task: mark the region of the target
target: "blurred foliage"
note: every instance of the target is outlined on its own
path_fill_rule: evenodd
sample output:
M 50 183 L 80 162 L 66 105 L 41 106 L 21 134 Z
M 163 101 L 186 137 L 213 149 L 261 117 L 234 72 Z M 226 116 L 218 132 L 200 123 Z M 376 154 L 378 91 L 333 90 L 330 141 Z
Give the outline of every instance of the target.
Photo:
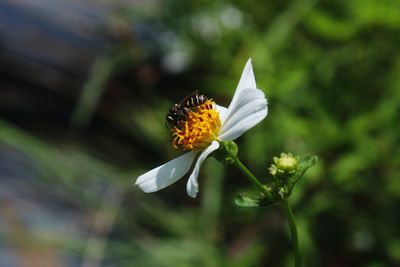
M 110 234 L 103 237 L 106 246 L 101 256 L 95 253 L 104 266 L 234 266 L 291 266 L 292 253 L 284 215 L 279 206 L 262 209 L 244 209 L 234 206 L 234 197 L 239 191 L 254 189 L 235 169 L 221 167 L 213 158 L 207 160 L 200 176 L 200 195 L 194 201 L 186 195 L 184 179 L 160 192 L 149 195 L 132 186 L 136 176 L 180 154 L 172 149 L 164 119 L 169 106 L 197 88 L 220 104 L 228 105 L 246 60 L 251 56 L 258 86 L 264 90 L 269 102 L 269 115 L 265 120 L 238 140 L 240 157 L 258 177 L 265 177 L 274 156 L 285 150 L 301 156 L 318 155 L 319 161 L 296 186 L 291 198 L 299 226 L 300 241 L 306 266 L 400 266 L 400 106 L 400 2 L 396 0 L 346 1 L 312 0 L 278 1 L 195 1 L 169 0 L 133 8 L 116 8 L 107 25 L 118 34 L 115 43 L 94 62 L 89 76 L 66 113 L 71 115 L 64 122 L 47 120 L 34 124 L 19 120 L 18 116 L 4 117 L 13 123 L 1 122 L 0 143 L 17 149 L 28 155 L 40 173 L 37 178 L 38 182 L 57 186 L 85 212 L 95 214 L 101 206 L 104 190 L 94 190 L 86 183 L 106 183 L 102 187 L 113 188 L 122 194 L 123 201 L 110 210 L 117 214 Z M 80 242 L 60 247 L 85 259 L 87 251 Z M 131 26 L 146 30 L 131 33 Z

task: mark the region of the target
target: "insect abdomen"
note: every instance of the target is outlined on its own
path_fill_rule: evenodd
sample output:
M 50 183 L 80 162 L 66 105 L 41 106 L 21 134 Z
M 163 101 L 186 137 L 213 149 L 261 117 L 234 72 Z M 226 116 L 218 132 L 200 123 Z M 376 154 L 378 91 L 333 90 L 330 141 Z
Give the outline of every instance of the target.
M 185 104 L 186 107 L 194 107 L 198 106 L 202 104 L 208 100 L 207 97 L 201 94 L 195 94 L 188 99 Z
M 167 125 L 171 128 L 180 126 L 180 122 L 186 120 L 188 112 L 189 112 L 195 108 L 205 103 L 208 99 L 207 97 L 203 95 L 198 93 L 198 91 L 193 92 L 190 96 L 188 96 L 178 104 L 174 104 L 170 109 L 169 112 L 166 117 Z

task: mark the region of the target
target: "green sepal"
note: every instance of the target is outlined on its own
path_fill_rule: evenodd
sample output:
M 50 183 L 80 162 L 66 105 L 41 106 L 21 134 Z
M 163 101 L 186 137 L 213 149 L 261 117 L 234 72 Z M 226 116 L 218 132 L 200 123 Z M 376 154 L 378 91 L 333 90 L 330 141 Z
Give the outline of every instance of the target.
M 255 197 L 246 196 L 245 194 L 239 194 L 235 197 L 234 202 L 235 204 L 240 207 L 264 207 L 269 206 L 274 204 L 276 202 L 274 202 L 263 196 Z
M 219 161 L 224 164 L 233 164 L 237 158 L 238 148 L 238 147 L 234 141 L 219 141 L 220 146 L 218 150 L 214 151 L 211 155 Z

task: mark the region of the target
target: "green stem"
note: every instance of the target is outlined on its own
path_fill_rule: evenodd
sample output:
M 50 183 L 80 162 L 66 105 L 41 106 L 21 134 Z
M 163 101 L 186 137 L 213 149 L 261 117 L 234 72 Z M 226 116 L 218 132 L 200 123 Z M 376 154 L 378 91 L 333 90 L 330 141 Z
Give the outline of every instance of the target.
M 267 198 L 272 199 L 272 195 L 271 194 L 263 184 L 245 167 L 237 157 L 233 163 L 238 169 L 242 171 L 251 182 L 255 184 L 255 185 Z
M 295 267 L 301 267 L 302 265 L 302 260 L 299 248 L 298 235 L 297 228 L 293 212 L 289 203 L 287 199 L 281 200 L 288 218 L 288 222 L 290 230 L 292 245 L 293 245 L 295 260 Z
M 291 238 L 293 245 L 295 257 L 295 267 L 302 267 L 302 260 L 299 248 L 298 235 L 297 228 L 293 212 L 289 203 L 287 199 L 283 199 L 281 202 L 284 207 L 286 213 L 288 218 L 288 222 L 290 230 Z M 264 194 L 266 198 L 272 199 L 272 195 L 262 183 L 243 165 L 240 160 L 236 157 L 233 163 L 238 169 L 242 171 L 251 182 L 254 183 L 257 188 Z

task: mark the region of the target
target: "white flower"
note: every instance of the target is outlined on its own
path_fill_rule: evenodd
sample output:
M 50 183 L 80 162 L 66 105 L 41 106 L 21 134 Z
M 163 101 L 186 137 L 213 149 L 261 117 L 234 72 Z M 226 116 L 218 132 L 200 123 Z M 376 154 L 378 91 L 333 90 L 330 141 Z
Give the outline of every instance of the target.
M 194 116 L 203 116 L 201 120 L 202 124 L 197 121 L 189 127 L 185 127 L 186 132 L 182 133 L 175 133 L 174 144 L 182 145 L 183 142 L 190 141 L 189 145 L 185 144 L 185 148 L 190 148 L 192 150 L 175 159 L 168 162 L 138 177 L 135 184 L 139 186 L 144 192 L 149 193 L 160 190 L 170 185 L 180 179 L 190 170 L 197 155 L 200 154 L 195 162 L 193 170 L 187 183 L 187 191 L 188 195 L 194 198 L 198 192 L 198 183 L 197 179 L 201 165 L 206 158 L 214 151 L 218 149 L 220 145 L 218 141 L 227 141 L 236 139 L 246 131 L 253 127 L 265 118 L 268 112 L 267 101 L 263 92 L 256 87 L 256 83 L 251 63 L 251 59 L 249 59 L 246 64 L 232 100 L 228 108 L 217 105 L 212 102 L 204 112 L 211 118 L 213 115 L 213 121 L 209 122 L 204 127 L 204 114 L 197 115 L 193 112 Z M 193 142 L 193 136 L 196 137 L 206 132 L 207 136 L 201 139 L 200 146 L 198 140 Z M 188 128 L 197 130 L 196 134 L 186 137 L 191 134 L 188 130 Z M 194 117 L 189 124 L 198 118 Z

